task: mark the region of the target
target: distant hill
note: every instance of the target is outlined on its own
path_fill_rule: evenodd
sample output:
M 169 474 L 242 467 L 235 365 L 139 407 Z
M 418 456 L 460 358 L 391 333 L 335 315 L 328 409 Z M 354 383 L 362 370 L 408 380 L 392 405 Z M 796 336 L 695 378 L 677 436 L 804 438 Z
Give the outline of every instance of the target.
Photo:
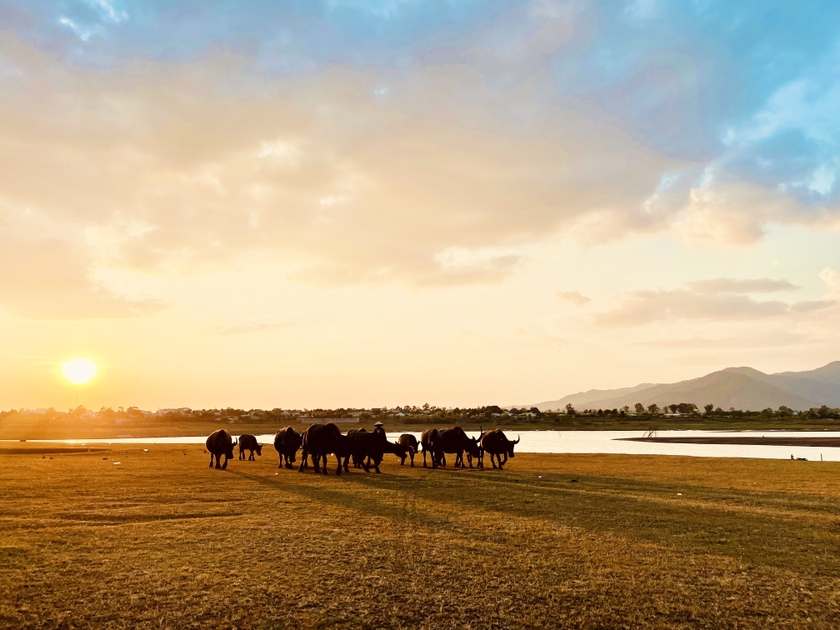
M 668 404 L 686 402 L 695 404 L 700 408 L 710 403 L 725 409 L 729 408 L 759 410 L 769 407 L 775 409 L 783 405 L 795 410 L 801 410 L 819 406 L 840 407 L 840 361 L 835 361 L 823 367 L 810 371 L 767 374 L 749 367 L 732 367 L 702 377 L 670 384 L 642 384 L 632 387 L 609 390 L 591 390 L 532 405 L 542 410 L 564 408 L 569 402 L 577 409 L 620 408 L 626 405 L 632 408 L 637 402 L 647 406 L 654 403 L 661 407 Z

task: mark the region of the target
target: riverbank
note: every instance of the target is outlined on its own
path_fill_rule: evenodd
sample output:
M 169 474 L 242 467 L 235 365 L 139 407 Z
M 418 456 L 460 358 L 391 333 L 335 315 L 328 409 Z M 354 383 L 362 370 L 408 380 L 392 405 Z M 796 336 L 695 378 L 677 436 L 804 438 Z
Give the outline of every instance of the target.
M 648 443 L 673 444 L 699 444 L 770 446 L 818 447 L 840 447 L 840 437 L 795 437 L 787 436 L 783 437 L 769 436 L 754 437 L 736 436 L 716 436 L 714 437 L 637 437 L 617 438 L 618 440 Z
M 314 420 L 296 421 L 253 421 L 150 420 L 140 423 L 115 425 L 90 422 L 83 419 L 61 422 L 47 420 L 17 419 L 13 417 L 0 421 L 0 440 L 44 440 L 141 438 L 177 437 L 209 434 L 222 427 L 234 435 L 273 433 L 287 424 L 302 432 Z M 515 432 L 545 430 L 568 431 L 639 431 L 660 430 L 751 431 L 840 431 L 840 423 L 829 419 L 807 419 L 768 417 L 760 418 L 626 418 L 587 416 L 577 416 L 547 421 L 538 419 L 528 422 L 517 422 L 507 418 L 492 418 L 474 422 L 458 421 L 458 425 L 468 431 L 499 427 Z M 456 421 L 444 419 L 427 418 L 408 422 L 386 418 L 385 427 L 390 432 L 419 432 L 426 428 L 452 426 Z M 371 430 L 374 420 L 338 423 L 342 431 L 363 426 Z

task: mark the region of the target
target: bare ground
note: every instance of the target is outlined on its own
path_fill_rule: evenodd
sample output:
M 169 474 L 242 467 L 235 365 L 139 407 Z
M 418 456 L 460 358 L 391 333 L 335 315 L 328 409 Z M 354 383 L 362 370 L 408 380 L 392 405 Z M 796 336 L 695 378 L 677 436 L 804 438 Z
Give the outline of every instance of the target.
M 0 627 L 21 628 L 695 628 L 838 627 L 840 616 L 840 465 L 834 463 L 593 455 L 518 455 L 504 471 L 428 470 L 398 466 L 390 455 L 381 475 L 356 472 L 336 478 L 333 463 L 328 477 L 277 468 L 270 446 L 257 462 L 232 461 L 226 472 L 210 469 L 200 447 L 120 447 L 104 452 L 47 452 L 22 445 L 0 456 L 3 511 L 0 515 Z

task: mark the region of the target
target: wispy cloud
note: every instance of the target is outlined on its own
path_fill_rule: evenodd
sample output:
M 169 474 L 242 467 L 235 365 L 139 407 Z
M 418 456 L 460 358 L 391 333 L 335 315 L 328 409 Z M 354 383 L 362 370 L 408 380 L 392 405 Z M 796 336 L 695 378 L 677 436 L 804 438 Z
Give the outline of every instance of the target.
M 799 290 L 801 288 L 784 279 L 770 279 L 766 278 L 750 279 L 717 278 L 687 282 L 686 285 L 689 289 L 698 293 L 731 293 L 744 294 Z
M 606 327 L 630 327 L 665 321 L 671 322 L 697 320 L 722 322 L 759 320 L 797 313 L 805 313 L 825 309 L 836 305 L 837 301 L 832 299 L 810 300 L 790 303 L 777 300 L 757 301 L 747 294 L 794 290 L 799 288 L 785 280 L 759 279 L 741 280 L 726 278 L 717 279 L 690 281 L 685 288 L 666 290 L 634 290 L 621 292 L 613 309 L 594 314 L 594 320 L 598 325 Z
M 582 306 L 592 301 L 581 293 L 577 291 L 557 291 L 556 295 L 558 299 L 574 304 L 576 306 Z

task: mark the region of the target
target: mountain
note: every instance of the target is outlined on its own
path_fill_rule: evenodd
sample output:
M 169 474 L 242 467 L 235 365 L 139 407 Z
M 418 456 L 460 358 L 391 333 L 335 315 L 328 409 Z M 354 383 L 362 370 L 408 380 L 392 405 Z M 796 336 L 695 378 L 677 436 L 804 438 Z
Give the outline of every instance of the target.
M 647 406 L 654 403 L 662 407 L 668 404 L 686 402 L 695 404 L 700 408 L 710 403 L 725 409 L 729 408 L 759 410 L 769 407 L 775 409 L 782 405 L 798 410 L 821 406 L 840 407 L 840 360 L 817 369 L 800 372 L 787 372 L 767 374 L 749 367 L 732 367 L 698 378 L 670 384 L 642 384 L 632 387 L 609 390 L 591 390 L 532 405 L 542 410 L 564 408 L 569 402 L 578 409 L 620 408 L 626 405 L 632 408 L 637 402 Z

